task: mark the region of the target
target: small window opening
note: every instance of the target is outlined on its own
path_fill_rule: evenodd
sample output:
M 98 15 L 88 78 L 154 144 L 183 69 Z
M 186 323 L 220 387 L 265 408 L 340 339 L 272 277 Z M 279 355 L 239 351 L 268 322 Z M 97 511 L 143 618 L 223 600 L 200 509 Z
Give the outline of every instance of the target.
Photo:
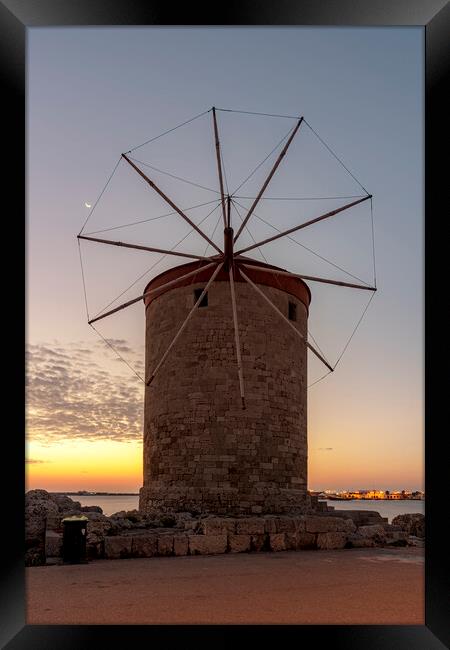
M 200 288 L 198 289 L 194 289 L 194 304 L 196 303 L 203 291 L 203 290 L 204 289 Z M 204 296 L 199 305 L 199 308 L 208 306 L 208 292 L 206 292 Z
M 289 300 L 288 307 L 288 316 L 289 320 L 293 321 L 297 321 L 297 305 Z

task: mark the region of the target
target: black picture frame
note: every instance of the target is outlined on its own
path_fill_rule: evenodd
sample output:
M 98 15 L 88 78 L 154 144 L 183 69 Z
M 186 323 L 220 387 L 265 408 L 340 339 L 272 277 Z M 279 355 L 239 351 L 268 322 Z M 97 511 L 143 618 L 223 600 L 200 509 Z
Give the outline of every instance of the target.
M 444 198 L 448 188 L 447 167 L 440 155 L 448 138 L 448 104 L 446 96 L 449 62 L 450 9 L 447 0 L 241 0 L 218 5 L 214 14 L 211 6 L 200 3 L 185 3 L 175 8 L 167 2 L 126 0 L 0 0 L 0 65 L 2 85 L 3 140 L 7 134 L 11 143 L 2 147 L 4 193 L 2 197 L 5 239 L 15 245 L 13 257 L 1 256 L 8 261 L 3 271 L 5 287 L 26 265 L 26 252 L 20 243 L 26 240 L 25 145 L 26 37 L 28 28 L 36 26 L 165 25 L 200 26 L 224 25 L 421 26 L 425 29 L 425 337 L 425 437 L 427 540 L 425 559 L 426 589 L 425 626 L 263 626 L 264 640 L 269 643 L 283 641 L 286 633 L 294 632 L 294 643 L 314 647 L 381 649 L 436 650 L 450 645 L 448 618 L 448 549 L 443 527 L 448 516 L 444 503 L 447 457 L 447 427 L 443 404 L 445 380 L 439 380 L 439 369 L 447 370 L 442 352 L 448 339 L 443 314 L 446 301 L 442 281 L 446 276 L 443 267 L 446 243 L 441 219 L 448 215 Z M 21 354 L 25 337 L 24 284 L 19 283 L 4 299 L 4 321 L 6 325 L 4 370 L 8 373 L 7 391 L 13 385 L 19 402 L 14 408 L 8 396 L 3 409 L 12 415 L 11 423 L 4 426 L 3 476 L 7 476 L 3 491 L 3 536 L 7 546 L 2 555 L 2 586 L 0 639 L 2 647 L 39 649 L 104 647 L 110 638 L 115 644 L 158 643 L 190 642 L 199 636 L 218 645 L 230 642 L 236 631 L 243 642 L 255 643 L 259 630 L 252 626 L 26 626 L 25 619 L 24 521 L 25 458 L 23 393 L 24 359 Z M 19 340 L 9 344 L 12 333 Z

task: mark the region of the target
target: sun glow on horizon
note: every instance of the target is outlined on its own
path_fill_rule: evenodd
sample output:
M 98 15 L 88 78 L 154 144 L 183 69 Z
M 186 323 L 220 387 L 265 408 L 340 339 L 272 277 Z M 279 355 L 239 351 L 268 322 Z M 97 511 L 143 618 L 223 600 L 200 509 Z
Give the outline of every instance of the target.
M 43 489 L 50 491 L 123 491 L 138 492 L 142 484 L 142 441 L 121 442 L 104 440 L 75 440 L 45 443 L 33 441 L 27 442 L 26 490 Z M 388 466 L 383 457 L 383 450 L 365 455 L 365 461 L 361 462 L 362 450 L 357 447 L 353 449 L 343 448 L 323 447 L 310 449 L 308 456 L 308 489 L 320 490 L 330 486 L 336 489 L 364 489 L 368 488 L 391 489 L 423 489 L 423 468 L 418 465 L 416 458 L 392 457 Z
M 142 485 L 142 443 L 138 441 L 122 442 L 104 440 L 94 441 L 80 440 L 46 444 L 33 441 L 27 443 L 26 490 L 42 488 L 51 491 L 75 491 L 79 490 L 96 491 L 130 491 L 137 492 Z

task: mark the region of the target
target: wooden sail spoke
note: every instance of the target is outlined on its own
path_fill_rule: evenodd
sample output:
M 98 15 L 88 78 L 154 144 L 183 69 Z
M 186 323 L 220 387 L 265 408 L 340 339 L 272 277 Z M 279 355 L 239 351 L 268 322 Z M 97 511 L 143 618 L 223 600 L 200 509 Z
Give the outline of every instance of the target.
M 222 209 L 223 215 L 224 227 L 227 227 L 227 220 L 225 204 L 225 198 L 223 182 L 222 164 L 221 161 L 220 145 L 215 107 L 213 107 L 212 110 L 214 127 L 215 141 L 217 163 L 218 169 L 219 181 L 221 197 Z
M 212 261 L 212 257 L 205 257 L 193 254 L 184 253 L 176 251 L 138 245 L 112 240 L 108 240 L 96 238 L 91 237 L 82 235 L 78 235 L 78 239 L 90 241 L 128 248 L 171 255 L 183 257 L 192 259 Z
M 218 246 L 175 204 L 142 170 L 127 157 L 125 153 L 121 155 L 153 189 L 197 232 L 214 248 L 220 253 L 222 252 Z
M 301 117 L 288 140 L 280 153 L 262 187 L 237 232 L 234 238 L 234 242 L 236 242 L 241 233 L 257 205 L 282 160 L 286 153 L 303 120 L 303 117 Z
M 247 247 L 236 252 L 236 256 L 253 249 L 290 234 L 320 221 L 331 217 L 341 212 L 372 198 L 372 195 L 368 195 L 354 202 L 352 202 L 341 207 L 326 213 L 309 221 L 294 227 Z
M 149 386 L 167 357 L 173 347 L 181 335 L 188 323 L 191 317 L 203 299 L 210 286 L 222 268 L 224 263 L 225 262 L 220 262 L 197 300 L 169 346 L 166 350 L 161 359 L 146 382 L 146 385 Z
M 236 353 L 238 370 L 239 383 L 242 407 L 244 409 L 246 408 L 245 401 L 244 384 L 242 363 L 239 334 L 237 314 L 237 309 L 235 293 L 235 287 L 233 275 L 233 266 L 230 264 L 229 271 L 229 276 L 232 306 Z
M 346 287 L 359 289 L 373 291 L 377 291 L 376 287 L 365 285 L 351 283 L 340 281 L 324 278 L 293 273 L 277 269 L 266 268 L 249 264 L 242 262 L 243 266 L 249 269 L 254 269 L 262 272 L 271 273 L 288 277 L 297 278 L 304 280 L 306 280 Z
M 276 306 L 266 295 L 244 272 L 239 265 L 239 271 L 241 275 L 253 288 L 287 324 L 302 340 L 306 345 L 322 362 L 332 373 L 334 369 L 326 360 L 305 338 L 301 333 Z
M 197 274 L 215 265 L 215 261 L 203 266 L 202 266 L 184 275 L 178 277 L 166 283 L 148 291 L 138 297 L 126 302 L 115 308 L 107 312 L 88 321 L 88 325 L 94 323 L 134 304 L 148 296 L 168 288 L 177 284 L 181 281 Z

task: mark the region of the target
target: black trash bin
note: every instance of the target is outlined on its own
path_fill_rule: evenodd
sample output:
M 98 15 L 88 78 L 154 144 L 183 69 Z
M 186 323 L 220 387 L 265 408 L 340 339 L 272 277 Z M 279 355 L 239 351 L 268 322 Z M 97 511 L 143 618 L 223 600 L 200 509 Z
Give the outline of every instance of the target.
M 63 524 L 63 563 L 72 564 L 87 563 L 86 550 L 86 546 L 87 526 L 88 518 L 82 515 L 76 516 L 66 517 L 62 520 Z

